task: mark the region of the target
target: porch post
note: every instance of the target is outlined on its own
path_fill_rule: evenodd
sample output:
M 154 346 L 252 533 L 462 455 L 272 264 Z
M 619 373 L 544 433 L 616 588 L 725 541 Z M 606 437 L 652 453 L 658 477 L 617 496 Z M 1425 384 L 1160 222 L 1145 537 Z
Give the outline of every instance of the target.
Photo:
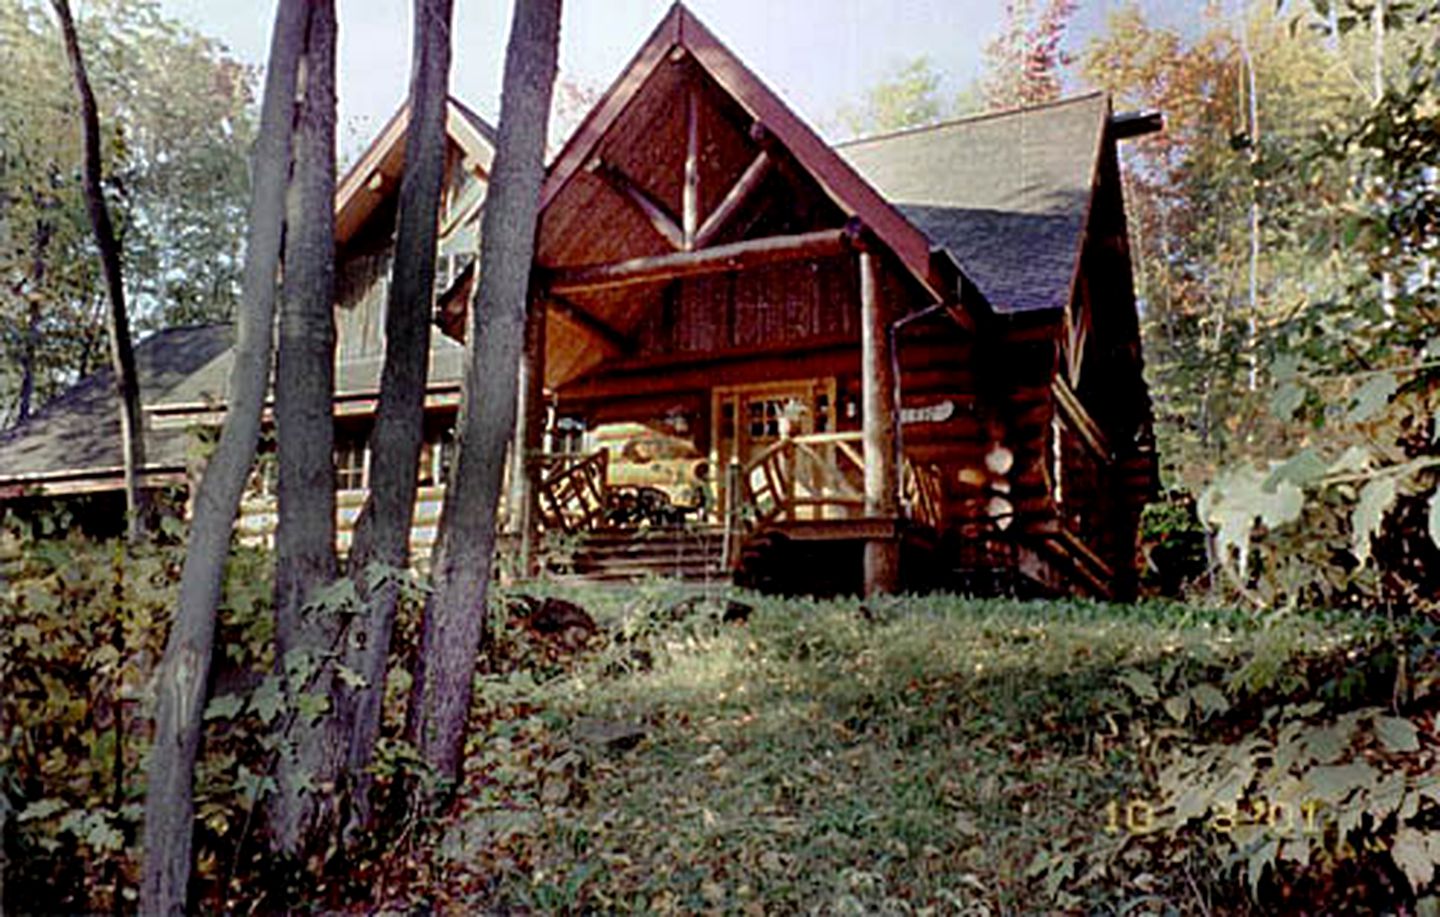
M 872 249 L 864 248 L 858 254 L 861 306 L 861 363 L 865 513 L 868 518 L 897 519 L 899 480 L 896 450 L 895 376 L 889 331 L 889 314 L 880 292 L 877 258 Z M 894 535 L 867 541 L 864 554 L 864 594 L 893 593 L 899 586 L 900 544 Z
M 524 345 L 518 380 L 517 429 L 511 455 L 515 456 L 511 506 L 519 538 L 519 564 L 522 577 L 534 576 L 539 532 L 538 494 L 543 467 L 542 456 L 545 425 L 544 375 L 547 310 L 545 300 L 537 296 L 532 299 L 527 314 Z

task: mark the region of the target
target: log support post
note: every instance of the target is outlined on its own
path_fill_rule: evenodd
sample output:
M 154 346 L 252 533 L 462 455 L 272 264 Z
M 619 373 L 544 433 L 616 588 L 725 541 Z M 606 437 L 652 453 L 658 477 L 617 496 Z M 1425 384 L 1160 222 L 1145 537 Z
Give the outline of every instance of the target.
M 519 540 L 519 576 L 527 578 L 535 575 L 539 540 L 539 492 L 543 470 L 543 440 L 545 428 L 544 368 L 547 308 L 544 298 L 536 297 L 531 301 L 526 320 L 525 337 L 519 372 L 517 427 L 511 455 L 519 459 L 512 463 L 511 513 Z
M 861 368 L 865 512 L 867 517 L 894 520 L 899 516 L 899 465 L 896 450 L 896 381 L 889 324 L 889 313 L 880 290 L 877 253 L 867 246 L 858 253 L 861 305 Z M 864 553 L 864 594 L 894 593 L 899 588 L 900 543 L 894 532 L 887 532 L 887 536 L 867 541 Z

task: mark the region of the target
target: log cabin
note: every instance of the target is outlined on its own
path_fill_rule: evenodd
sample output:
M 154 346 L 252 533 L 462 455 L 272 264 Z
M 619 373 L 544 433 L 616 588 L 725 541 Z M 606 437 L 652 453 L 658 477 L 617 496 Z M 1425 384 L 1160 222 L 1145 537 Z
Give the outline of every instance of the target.
M 516 436 L 503 525 L 522 576 L 547 568 L 598 579 L 660 573 L 737 581 L 765 589 L 816 594 L 945 588 L 976 593 L 1130 595 L 1134 589 L 1138 516 L 1158 481 L 1117 155 L 1119 142 L 1160 128 L 1157 115 L 1115 116 L 1105 95 L 1095 94 L 832 145 L 821 139 L 685 8 L 676 4 L 551 162 L 543 188 Z M 366 443 L 383 354 L 383 302 L 406 119 L 402 109 L 349 172 L 337 194 L 337 478 L 342 546 L 364 496 Z M 466 310 L 473 294 L 478 220 L 494 142 L 490 127 L 456 102 L 448 124 L 452 146 L 442 228 L 441 281 L 427 401 L 426 458 L 412 544 L 422 557 L 433 541 L 461 375 Z M 147 420 L 159 436 L 214 421 L 229 362 L 222 348 L 147 397 Z M 274 524 L 273 499 L 260 476 L 239 523 L 245 537 L 265 540 Z M 9 473 L 25 433 L 0 440 L 0 487 L 54 486 Z M 152 472 L 180 481 L 183 464 L 170 455 Z
M 543 187 L 517 438 L 528 459 L 513 491 L 523 558 L 544 530 L 582 535 L 582 543 L 651 565 L 633 530 L 605 536 L 618 519 L 633 525 L 634 487 L 615 487 L 615 452 L 556 452 L 550 430 L 592 431 L 627 423 L 693 458 L 692 498 L 640 487 L 661 522 L 684 517 L 701 553 L 746 583 L 784 591 L 865 593 L 927 588 L 1126 597 L 1134 589 L 1138 514 L 1156 486 L 1156 466 L 1123 206 L 1117 142 L 1158 128 L 1158 116 L 1115 117 L 1103 93 L 829 146 L 688 11 L 676 4 L 553 160 Z M 442 308 L 442 324 L 458 338 L 468 295 L 464 285 Z M 660 538 L 659 554 L 679 555 L 685 546 Z

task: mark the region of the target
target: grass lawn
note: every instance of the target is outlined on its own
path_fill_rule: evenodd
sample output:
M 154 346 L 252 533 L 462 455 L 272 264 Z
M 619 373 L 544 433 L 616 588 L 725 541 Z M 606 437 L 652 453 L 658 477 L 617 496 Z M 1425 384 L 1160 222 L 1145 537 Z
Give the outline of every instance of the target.
M 620 591 L 567 593 L 595 614 L 606 634 L 572 656 L 508 630 L 497 636 L 506 670 L 482 679 L 465 783 L 456 808 L 440 821 L 415 823 L 377 881 L 379 902 L 452 911 L 723 913 L 1232 913 L 1405 900 L 1402 856 L 1378 849 L 1350 857 L 1325 852 L 1362 789 L 1331 795 L 1304 837 L 1292 821 L 1248 837 L 1176 813 L 1174 765 L 1217 749 L 1277 748 L 1296 714 L 1319 727 L 1349 711 L 1353 721 L 1342 750 L 1289 761 L 1304 780 L 1306 765 L 1385 758 L 1412 778 L 1411 825 L 1435 816 L 1440 792 L 1424 775 L 1434 764 L 1436 682 L 1426 679 L 1432 646 L 1360 617 L 1253 617 L 1179 607 L 992 601 L 938 597 L 822 602 L 733 596 L 755 609 L 742 624 L 720 620 L 728 595 L 684 602 L 679 587 L 656 582 Z M 1242 757 L 1238 788 L 1220 788 L 1223 767 L 1182 772 L 1218 805 L 1266 798 L 1274 760 Z M 1395 712 L 1400 688 L 1417 741 L 1378 745 L 1382 711 Z

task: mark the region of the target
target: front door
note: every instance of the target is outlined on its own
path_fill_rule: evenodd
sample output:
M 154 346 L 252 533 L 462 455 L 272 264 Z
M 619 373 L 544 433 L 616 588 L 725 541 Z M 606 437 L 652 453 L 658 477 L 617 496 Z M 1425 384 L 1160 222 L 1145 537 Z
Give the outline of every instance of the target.
M 713 390 L 712 420 L 713 463 L 718 472 L 720 507 L 726 507 L 726 469 L 733 459 L 744 469 L 765 450 L 780 441 L 783 431 L 794 437 L 833 432 L 835 413 L 835 378 L 796 380 L 717 388 Z

